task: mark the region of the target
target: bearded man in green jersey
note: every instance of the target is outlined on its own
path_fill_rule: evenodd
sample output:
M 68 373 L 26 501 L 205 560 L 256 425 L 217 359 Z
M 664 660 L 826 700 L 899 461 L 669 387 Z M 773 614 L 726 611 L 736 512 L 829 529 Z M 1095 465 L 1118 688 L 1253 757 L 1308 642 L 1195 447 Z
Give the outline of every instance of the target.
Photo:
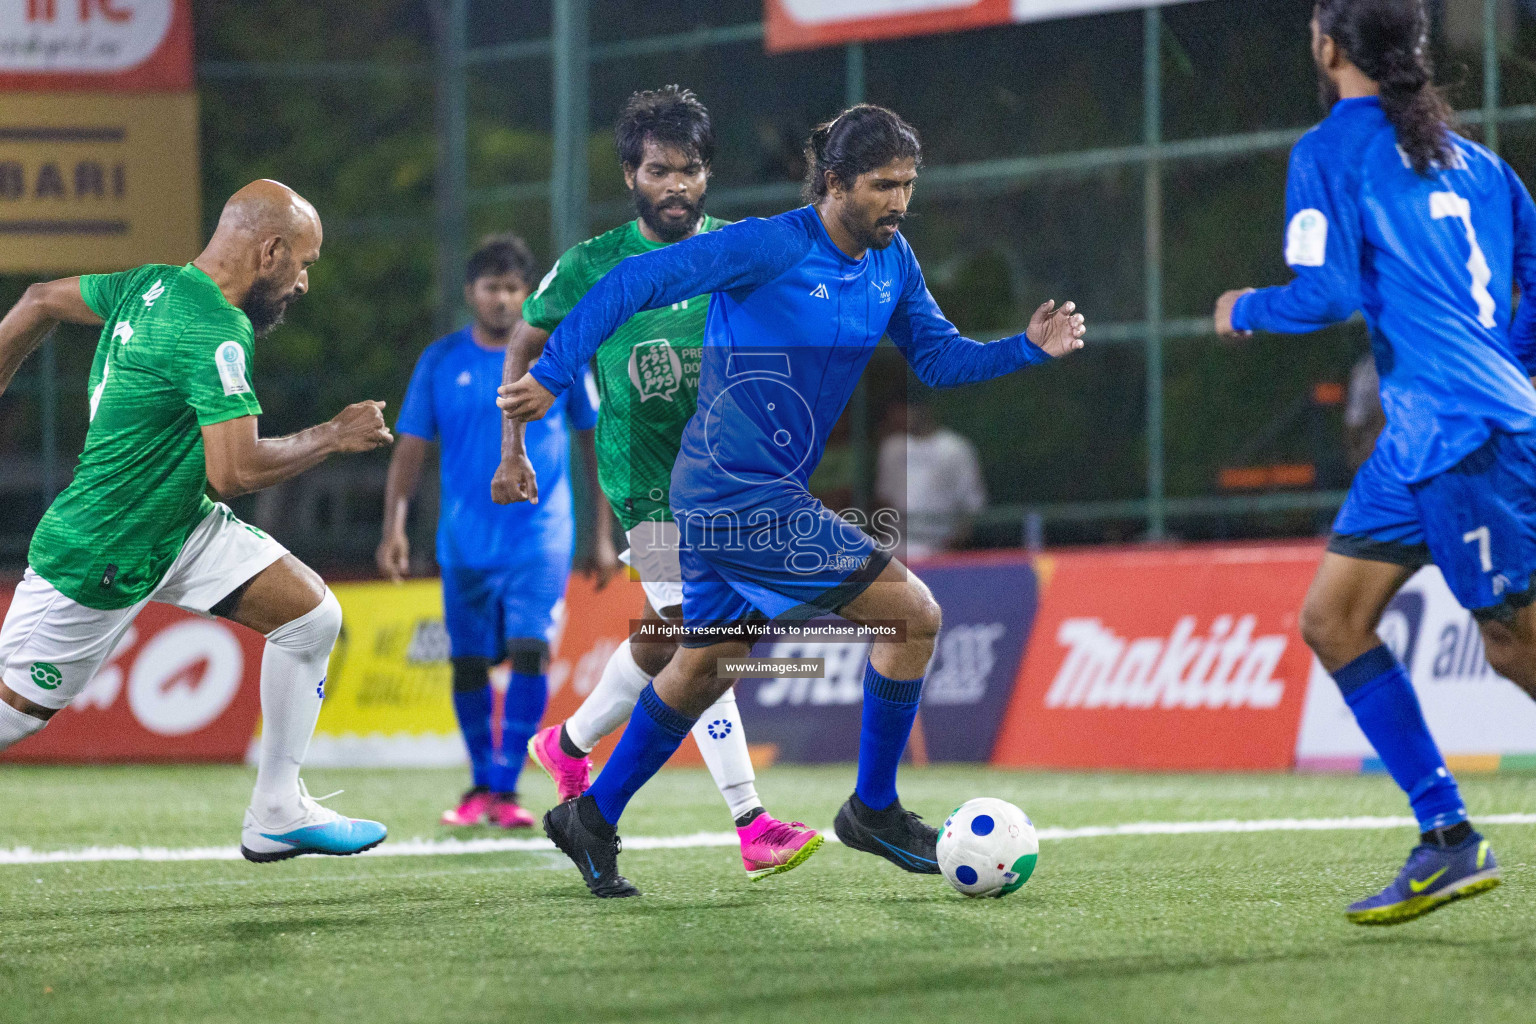
M 600 404 L 596 438 L 600 484 L 631 544 L 623 557 L 638 575 L 646 593 L 645 620 L 680 619 L 682 593 L 676 528 L 669 504 L 670 477 L 684 427 L 696 407 L 703 333 L 709 302 L 707 295 L 636 315 L 605 341 L 595 357 Z M 690 90 L 671 86 L 631 95 L 615 128 L 616 146 L 638 218 L 568 250 L 523 305 L 523 319 L 508 342 L 504 382 L 519 380 L 558 324 L 587 291 L 626 256 L 648 252 L 727 223 L 702 212 L 715 142 L 708 112 Z M 700 718 L 692 733 L 737 826 L 745 871 L 754 879 L 789 870 L 804 861 L 823 841 L 803 824 L 778 822 L 762 807 L 734 693 L 730 690 Z M 567 722 L 538 732 L 529 743 L 529 754 L 553 777 L 562 801 L 579 796 L 589 785 L 591 748 L 625 722 L 643 690 L 670 659 L 676 644 L 635 636 L 615 649 L 597 686 Z M 536 479 L 522 446 L 522 423 L 506 422 L 503 432 L 503 459 L 491 486 L 497 502 L 538 501 Z
M 48 508 L 31 541 L 27 570 L 0 629 L 0 751 L 36 732 L 80 693 L 150 599 L 240 623 L 266 635 L 260 684 L 263 725 L 255 791 L 242 828 L 242 854 L 254 862 L 275 861 L 306 853 L 349 855 L 382 843 L 387 829 L 377 822 L 346 818 L 309 797 L 298 774 L 321 707 L 328 658 L 341 628 L 341 607 L 319 576 L 259 529 L 242 522 L 205 492 L 229 498 L 284 482 L 337 453 L 366 451 L 392 442 L 377 401 L 356 403 L 323 424 L 284 438 L 259 438 L 251 369 L 254 341 L 280 322 L 288 305 L 308 291 L 308 268 L 319 256 L 322 234 L 315 208 L 281 183 L 261 179 L 231 197 L 205 250 L 187 266 L 147 265 L 127 272 L 62 279 L 31 286 L 0 323 L 0 395 L 23 360 L 58 322 L 103 325 L 89 379 L 89 429 L 73 481 Z

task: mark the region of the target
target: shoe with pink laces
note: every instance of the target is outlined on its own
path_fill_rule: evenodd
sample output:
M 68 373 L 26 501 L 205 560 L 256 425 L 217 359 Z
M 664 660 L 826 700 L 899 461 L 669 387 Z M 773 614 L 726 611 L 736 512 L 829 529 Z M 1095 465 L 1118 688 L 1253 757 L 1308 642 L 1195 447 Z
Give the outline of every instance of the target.
M 746 825 L 738 828 L 744 870 L 753 881 L 791 870 L 803 863 L 822 846 L 824 839 L 819 833 L 800 822 L 785 823 L 774 819 L 764 810 Z
M 591 757 L 572 757 L 563 750 L 560 743 L 562 725 L 554 725 L 541 730 L 530 739 L 527 748 L 530 756 L 546 773 L 556 785 L 558 802 L 565 802 L 581 796 L 590 786 Z
M 490 825 L 505 829 L 528 828 L 535 824 L 535 817 L 519 804 L 515 793 L 493 794 L 488 814 Z
M 492 796 L 486 788 L 477 787 L 466 792 L 457 807 L 444 812 L 440 819 L 440 824 L 452 826 L 475 826 L 485 822 L 492 803 Z

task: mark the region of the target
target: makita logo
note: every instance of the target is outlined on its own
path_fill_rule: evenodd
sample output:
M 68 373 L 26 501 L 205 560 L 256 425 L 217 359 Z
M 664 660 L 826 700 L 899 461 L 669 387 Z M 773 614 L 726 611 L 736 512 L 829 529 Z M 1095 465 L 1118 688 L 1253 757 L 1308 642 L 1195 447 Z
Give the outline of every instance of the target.
M 1045 697 L 1045 706 L 1053 708 L 1275 708 L 1282 698 L 1285 682 L 1274 675 L 1289 642 L 1285 635 L 1253 636 L 1257 617 L 1220 615 L 1213 621 L 1207 635 L 1196 636 L 1196 616 L 1180 617 L 1167 638 L 1122 638 L 1096 618 L 1073 618 L 1062 621 L 1056 639 L 1069 650 Z

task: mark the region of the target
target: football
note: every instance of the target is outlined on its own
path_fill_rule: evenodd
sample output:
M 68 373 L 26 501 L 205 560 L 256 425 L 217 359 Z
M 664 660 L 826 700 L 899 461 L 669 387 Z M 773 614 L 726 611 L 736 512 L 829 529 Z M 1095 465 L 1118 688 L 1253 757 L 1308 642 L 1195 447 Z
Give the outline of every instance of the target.
M 956 890 L 968 897 L 1000 897 L 1016 891 L 1026 883 L 1034 871 L 1038 855 L 1038 841 L 1032 821 L 1022 809 L 1001 799 L 983 797 L 970 800 L 954 810 L 943 823 L 937 845 L 937 856 L 942 872 Z

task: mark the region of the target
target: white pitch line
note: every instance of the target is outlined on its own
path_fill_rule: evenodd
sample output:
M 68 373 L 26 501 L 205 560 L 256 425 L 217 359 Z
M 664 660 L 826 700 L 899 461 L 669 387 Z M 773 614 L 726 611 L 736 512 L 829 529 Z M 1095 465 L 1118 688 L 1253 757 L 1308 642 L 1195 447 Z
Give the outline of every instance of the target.
M 1356 816 L 1330 818 L 1145 822 L 1072 828 L 1048 827 L 1037 830 L 1041 841 L 1127 836 L 1264 833 L 1269 832 L 1350 831 L 1412 827 L 1416 821 L 1411 817 Z M 240 860 L 239 848 L 229 846 L 180 848 L 116 846 L 44 851 L 23 847 L 0 851 L 0 866 L 123 861 L 170 862 Z M 389 842 L 363 855 L 369 858 L 455 855 L 507 852 L 551 852 L 555 847 L 545 838 L 424 839 L 420 837 Z M 739 840 L 735 832 L 701 832 L 667 837 L 634 836 L 623 839 L 624 850 L 681 849 L 736 846 Z M 1536 813 L 1512 813 L 1478 816 L 1476 823 L 1492 825 L 1536 825 Z M 829 828 L 824 834 L 829 841 L 837 841 Z

